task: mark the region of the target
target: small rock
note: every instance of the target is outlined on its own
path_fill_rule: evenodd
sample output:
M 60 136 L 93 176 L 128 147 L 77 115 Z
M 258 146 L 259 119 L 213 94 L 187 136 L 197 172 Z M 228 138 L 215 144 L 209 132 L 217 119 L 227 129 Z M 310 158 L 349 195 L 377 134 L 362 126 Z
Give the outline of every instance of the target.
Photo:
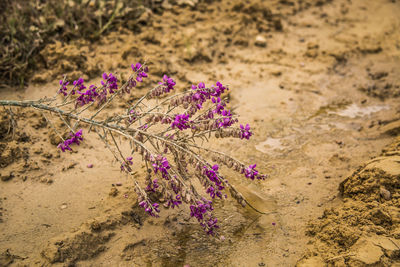
M 271 71 L 271 73 L 272 75 L 277 77 L 282 75 L 282 72 L 279 70 L 275 70 Z
M 101 228 L 101 226 L 98 221 L 94 220 L 96 221 L 94 221 L 90 224 L 90 228 L 94 231 L 99 231 Z
M 248 40 L 247 39 L 247 38 L 242 37 L 238 37 L 234 40 L 233 44 L 237 46 L 247 47 L 249 44 Z
M 259 35 L 257 35 L 255 39 L 255 43 L 253 43 L 257 46 L 262 47 L 266 47 L 267 43 L 267 41 L 263 36 Z
M 306 50 L 305 56 L 312 58 L 314 58 L 318 56 L 318 53 L 319 45 L 315 43 L 310 42 L 310 43 L 307 44 L 307 52 Z
M 11 172 L 7 175 L 0 175 L 2 181 L 8 181 L 15 177 L 16 176 L 12 173 L 14 172 Z
M 313 49 L 318 49 L 319 47 L 319 45 L 315 43 L 311 42 L 310 41 L 307 45 L 307 49 L 310 49 L 308 50 Z
M 177 5 L 182 6 L 186 6 L 195 7 L 198 2 L 198 0 L 178 0 L 176 1 Z
M 60 207 L 61 210 L 62 208 L 62 210 L 67 208 L 68 207 L 67 204 L 63 203 Z
M 118 192 L 119 192 L 117 188 L 113 187 L 112 187 L 109 193 L 109 195 L 113 197 L 117 196 Z
M 391 199 L 391 195 L 390 191 L 388 191 L 385 187 L 381 186 L 380 189 L 380 194 L 385 200 L 389 200 Z
M 93 164 L 89 164 L 88 163 L 87 168 L 93 168 L 94 165 Z

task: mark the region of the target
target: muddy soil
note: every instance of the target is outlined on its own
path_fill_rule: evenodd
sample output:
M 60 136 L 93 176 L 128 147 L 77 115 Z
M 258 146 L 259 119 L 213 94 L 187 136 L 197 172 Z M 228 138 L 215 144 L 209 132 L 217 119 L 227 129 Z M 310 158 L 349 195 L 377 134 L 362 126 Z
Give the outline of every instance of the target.
M 79 148 L 78 153 L 61 153 L 56 148 L 56 135 L 38 111 L 13 111 L 15 119 L 10 122 L 7 110 L 2 111 L 0 122 L 0 266 L 184 266 L 293 266 L 301 259 L 315 262 L 319 266 L 337 261 L 352 266 L 369 264 L 351 256 L 353 252 L 369 246 L 380 256 L 376 264 L 387 266 L 398 263 L 398 249 L 383 249 L 390 240 L 398 244 L 398 173 L 383 173 L 378 164 L 388 164 L 397 171 L 399 162 L 395 159 L 374 161 L 359 169 L 360 165 L 381 153 L 388 146 L 399 132 L 400 105 L 397 97 L 400 93 L 400 6 L 398 2 L 385 0 L 373 1 L 221 1 L 213 2 L 189 1 L 164 2 L 162 15 L 147 12 L 146 23 L 136 35 L 122 28 L 93 45 L 82 41 L 68 44 L 58 43 L 50 45 L 42 52 L 47 68 L 39 69 L 33 81 L 50 82 L 45 84 L 33 84 L 24 91 L 0 92 L 1 99 L 35 99 L 54 93 L 57 87 L 56 79 L 66 73 L 72 78 L 82 75 L 95 81 L 101 71 L 117 71 L 122 78 L 129 70 L 130 64 L 144 59 L 149 61 L 151 78 L 146 85 L 155 84 L 164 73 L 176 78 L 178 89 L 184 89 L 203 80 L 208 86 L 218 80 L 230 86 L 231 105 L 243 121 L 252 124 L 255 136 L 247 143 L 224 140 L 212 141 L 209 145 L 248 163 L 257 162 L 259 168 L 271 176 L 265 181 L 251 183 L 231 173 L 230 180 L 254 206 L 269 215 L 261 215 L 250 209 L 239 207 L 232 199 L 216 203 L 216 215 L 221 219 L 220 239 L 209 238 L 189 216 L 187 208 L 180 210 L 165 210 L 159 219 L 149 218 L 138 208 L 131 180 L 120 173 L 117 165 L 98 140 L 89 137 Z M 373 224 L 362 221 L 362 227 L 345 227 L 346 221 L 343 216 L 350 213 L 363 218 L 367 212 Z M 374 177 L 372 185 L 361 182 L 363 177 Z M 145 90 L 136 90 L 128 101 L 138 97 Z M 115 112 L 124 107 L 122 102 L 108 111 Z M 360 209 L 352 211 L 355 201 Z M 378 248 L 370 242 L 382 244 Z

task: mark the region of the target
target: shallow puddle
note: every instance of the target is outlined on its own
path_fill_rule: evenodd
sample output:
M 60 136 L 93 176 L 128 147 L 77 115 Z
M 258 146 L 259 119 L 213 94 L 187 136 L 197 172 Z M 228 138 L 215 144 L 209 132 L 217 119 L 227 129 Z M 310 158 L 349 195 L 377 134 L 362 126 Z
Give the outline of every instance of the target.
M 329 111 L 328 114 L 335 114 L 344 117 L 352 118 L 369 116 L 370 114 L 378 112 L 384 110 L 388 110 L 390 107 L 386 105 L 378 105 L 361 107 L 354 103 L 341 110 L 337 111 Z

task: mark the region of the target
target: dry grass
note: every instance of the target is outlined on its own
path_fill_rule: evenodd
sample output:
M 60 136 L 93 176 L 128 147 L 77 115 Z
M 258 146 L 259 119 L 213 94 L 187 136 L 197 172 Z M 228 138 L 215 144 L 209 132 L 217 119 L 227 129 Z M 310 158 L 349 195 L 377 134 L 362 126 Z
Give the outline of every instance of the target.
M 39 53 L 45 45 L 56 40 L 67 42 L 76 39 L 83 39 L 94 41 L 113 30 L 123 27 L 136 32 L 139 28 L 136 22 L 146 7 L 157 9 L 151 5 L 152 1 L 128 0 L 34 0 L 1 0 L 0 7 L 0 88 L 6 88 L 18 86 L 23 87 L 32 75 L 33 71 L 40 61 Z

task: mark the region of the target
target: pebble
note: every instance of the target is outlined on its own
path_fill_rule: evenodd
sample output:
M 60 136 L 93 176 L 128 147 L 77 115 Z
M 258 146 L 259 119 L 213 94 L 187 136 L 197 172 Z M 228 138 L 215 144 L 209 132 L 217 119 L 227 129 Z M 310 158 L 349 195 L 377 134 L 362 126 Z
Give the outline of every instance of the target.
M 87 168 L 93 168 L 94 165 L 93 164 L 89 164 L 88 163 Z
M 384 187 L 382 187 L 384 186 L 380 187 L 380 194 L 385 200 L 389 200 L 391 199 L 391 195 L 390 191 L 389 191 Z
M 255 39 L 255 45 L 261 47 L 266 47 L 267 43 L 267 40 L 262 36 L 261 35 L 257 35 Z

